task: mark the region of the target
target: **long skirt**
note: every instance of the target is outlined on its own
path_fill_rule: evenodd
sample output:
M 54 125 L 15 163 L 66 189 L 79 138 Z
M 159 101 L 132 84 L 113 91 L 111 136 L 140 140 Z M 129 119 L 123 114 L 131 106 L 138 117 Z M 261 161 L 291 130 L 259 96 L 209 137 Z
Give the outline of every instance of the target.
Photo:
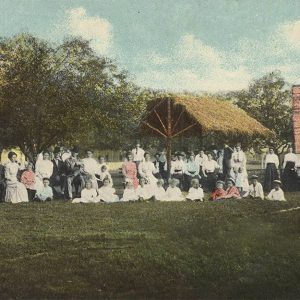
M 7 180 L 6 194 L 5 198 L 5 202 L 17 203 L 24 202 L 28 202 L 28 196 L 26 188 L 22 183 L 17 181 L 13 181 Z
M 206 178 L 205 176 L 204 185 L 204 190 L 207 192 L 211 192 L 215 189 L 216 183 L 217 177 L 216 179 L 216 175 L 213 171 L 213 173 L 208 173 Z
M 297 189 L 297 173 L 295 169 L 295 162 L 287 162 L 282 174 L 282 178 L 284 191 L 296 191 Z
M 273 187 L 273 184 L 274 180 L 278 180 L 279 178 L 278 172 L 276 167 L 274 163 L 268 163 L 266 167 L 265 173 L 264 184 L 264 188 L 265 192 L 270 192 Z

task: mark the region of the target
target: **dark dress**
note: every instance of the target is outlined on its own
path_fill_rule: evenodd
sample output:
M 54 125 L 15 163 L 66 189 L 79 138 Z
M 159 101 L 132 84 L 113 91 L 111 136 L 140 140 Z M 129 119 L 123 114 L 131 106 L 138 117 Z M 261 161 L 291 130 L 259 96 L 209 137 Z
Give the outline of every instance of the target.
M 276 167 L 275 163 L 268 163 L 266 167 L 265 173 L 264 184 L 264 189 L 266 192 L 270 192 L 272 190 L 273 186 L 273 184 L 274 180 L 278 180 L 279 178 L 278 172 Z
M 289 161 L 287 162 L 282 174 L 283 187 L 284 191 L 296 191 L 297 189 L 297 173 L 295 169 L 295 162 Z

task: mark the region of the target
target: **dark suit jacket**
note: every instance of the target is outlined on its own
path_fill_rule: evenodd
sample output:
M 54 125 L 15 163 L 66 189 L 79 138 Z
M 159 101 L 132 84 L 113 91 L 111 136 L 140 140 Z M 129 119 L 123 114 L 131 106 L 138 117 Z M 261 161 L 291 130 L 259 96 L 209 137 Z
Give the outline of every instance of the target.
M 63 162 L 64 161 L 58 160 L 56 163 L 55 159 L 52 160 L 53 166 L 53 173 L 50 179 L 51 185 L 53 186 L 62 184 L 61 183 L 61 178 L 62 176 L 65 172 L 65 166 Z

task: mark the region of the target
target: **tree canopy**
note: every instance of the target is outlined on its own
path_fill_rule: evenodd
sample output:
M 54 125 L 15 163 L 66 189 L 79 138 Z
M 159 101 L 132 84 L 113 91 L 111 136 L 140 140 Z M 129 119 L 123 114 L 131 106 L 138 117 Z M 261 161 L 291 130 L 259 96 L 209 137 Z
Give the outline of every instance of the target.
M 10 38 L 1 38 L 0 43 L 0 128 L 2 146 L 19 146 L 26 155 L 33 160 L 33 154 L 59 142 L 73 145 L 77 143 L 93 146 L 116 148 L 127 138 L 132 136 L 138 124 L 138 120 L 144 109 L 147 91 L 142 91 L 130 81 L 129 76 L 121 70 L 108 58 L 99 56 L 91 49 L 89 42 L 79 38 L 66 39 L 61 45 L 54 45 L 28 34 L 23 34 Z
M 280 73 L 275 71 L 253 81 L 247 90 L 243 90 L 227 94 L 227 97 L 234 100 L 237 105 L 265 126 L 275 132 L 276 136 L 269 140 L 255 140 L 256 144 L 260 146 L 266 146 L 271 145 L 278 151 L 283 150 L 287 145 L 293 141 L 292 110 L 290 88 Z M 253 140 L 250 140 L 251 144 L 255 144 Z

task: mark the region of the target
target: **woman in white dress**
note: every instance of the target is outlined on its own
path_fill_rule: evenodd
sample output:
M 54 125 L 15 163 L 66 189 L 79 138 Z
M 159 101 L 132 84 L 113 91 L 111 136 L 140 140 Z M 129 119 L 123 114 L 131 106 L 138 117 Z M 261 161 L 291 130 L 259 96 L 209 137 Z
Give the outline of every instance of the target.
M 36 179 L 35 189 L 38 190 L 42 189 L 43 187 L 43 178 L 51 178 L 53 171 L 53 163 L 50 159 L 50 154 L 48 151 L 44 151 L 43 154 L 43 159 L 39 159 L 36 163 L 35 169 Z
M 154 187 L 156 186 L 157 178 L 153 175 L 157 173 L 157 169 L 156 169 L 154 164 L 151 160 L 150 161 L 151 157 L 149 153 L 145 153 L 144 156 L 145 160 L 139 163 L 138 171 L 140 176 L 143 178 L 145 178 L 147 180 L 148 184 Z
M 26 188 L 22 183 L 17 180 L 17 174 L 20 168 L 19 164 L 16 162 L 17 157 L 16 153 L 12 152 L 9 152 L 8 157 L 10 161 L 5 165 L 5 175 L 7 187 L 6 190 L 5 202 L 17 203 L 24 202 L 28 202 L 28 196 Z

